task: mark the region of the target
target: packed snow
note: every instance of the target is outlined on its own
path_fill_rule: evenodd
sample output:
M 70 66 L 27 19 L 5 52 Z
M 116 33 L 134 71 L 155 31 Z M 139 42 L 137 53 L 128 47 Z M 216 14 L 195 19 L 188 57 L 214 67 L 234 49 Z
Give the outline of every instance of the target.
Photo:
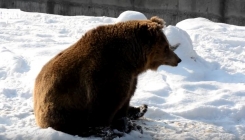
M 145 15 L 142 13 L 136 11 L 132 11 L 128 10 L 128 11 L 123 12 L 118 16 L 119 17 L 115 19 L 115 21 L 116 23 L 121 22 L 132 20 L 145 20 L 147 19 Z
M 174 52 L 183 60 L 177 67 L 164 66 L 160 66 L 157 71 L 147 71 L 139 76 L 139 80 L 136 92 L 130 104 L 136 106 L 143 104 L 148 104 L 149 110 L 142 119 L 135 122 L 144 128 L 144 134 L 134 131 L 118 139 L 126 140 L 135 139 L 174 139 L 179 140 L 183 139 L 187 140 L 202 139 L 230 140 L 245 139 L 245 33 L 245 27 L 212 22 L 212 21 L 203 18 L 185 19 L 174 26 L 166 26 L 164 31 L 171 45 L 181 44 Z M 97 26 L 135 19 L 144 19 L 145 17 L 142 13 L 131 11 L 127 11 L 117 18 L 107 17 L 77 16 L 62 16 L 38 13 L 31 13 L 10 9 L 0 9 L 0 140 L 36 140 L 34 139 L 61 140 L 102 139 L 95 137 L 83 138 L 56 131 L 52 128 L 42 129 L 36 125 L 33 113 L 33 98 L 32 94 L 34 82 L 37 75 L 44 64 L 58 53 L 68 47 L 79 39 L 86 31 Z

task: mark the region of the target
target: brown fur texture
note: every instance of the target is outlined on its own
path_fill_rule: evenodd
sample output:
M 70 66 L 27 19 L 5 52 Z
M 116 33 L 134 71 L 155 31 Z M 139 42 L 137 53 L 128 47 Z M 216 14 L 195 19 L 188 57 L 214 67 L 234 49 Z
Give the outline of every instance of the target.
M 181 59 L 169 48 L 169 44 L 161 29 L 165 26 L 163 20 L 157 17 L 152 17 L 150 20 L 132 21 L 123 22 L 111 25 L 103 25 L 89 31 L 79 40 L 73 45 L 61 52 L 44 65 L 37 77 L 35 82 L 34 93 L 34 111 L 37 124 L 42 128 L 52 127 L 54 129 L 74 135 L 87 136 L 96 134 L 91 129 L 99 127 L 111 127 L 124 132 L 130 132 L 126 126 L 120 126 L 120 120 L 127 121 L 125 118 L 136 119 L 144 115 L 147 109 L 146 105 L 137 108 L 129 106 L 130 100 L 135 91 L 137 83 L 137 76 L 141 73 L 149 69 L 156 70 L 161 65 L 166 65 L 177 66 Z

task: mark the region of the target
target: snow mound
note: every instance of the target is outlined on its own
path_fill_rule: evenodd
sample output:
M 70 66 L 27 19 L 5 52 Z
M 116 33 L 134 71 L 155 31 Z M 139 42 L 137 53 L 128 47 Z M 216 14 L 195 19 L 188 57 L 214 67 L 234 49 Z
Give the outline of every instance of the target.
M 245 42 L 244 38 L 245 38 L 244 30 L 245 30 L 243 26 L 238 26 L 221 23 L 216 23 L 204 18 L 198 18 L 194 19 L 187 19 L 180 22 L 176 25 L 177 27 L 187 31 L 193 43 L 196 47 L 195 50 L 200 54 L 201 52 L 206 61 L 213 62 L 218 62 L 220 63 L 219 67 L 223 70 L 228 72 L 232 74 L 238 73 L 245 73 L 245 65 L 243 65 L 245 57 Z
M 183 59 L 188 58 L 196 59 L 197 58 L 197 54 L 196 53 L 193 49 L 192 41 L 191 40 L 189 35 L 183 30 L 175 26 L 171 26 L 171 25 L 164 28 L 164 33 L 166 36 L 169 42 L 172 46 L 178 44 L 180 44 L 178 48 L 175 51 L 175 52 L 179 57 Z
M 146 20 L 147 19 L 145 15 L 142 13 L 135 11 L 125 11 L 121 13 L 116 20 L 116 23 L 121 22 L 132 20 Z

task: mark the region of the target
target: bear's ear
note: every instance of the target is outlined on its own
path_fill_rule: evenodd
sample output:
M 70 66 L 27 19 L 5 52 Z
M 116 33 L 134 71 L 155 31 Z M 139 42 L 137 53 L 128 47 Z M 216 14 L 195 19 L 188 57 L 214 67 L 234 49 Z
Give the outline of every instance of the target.
M 165 21 L 162 19 L 156 16 L 153 16 L 153 18 L 152 16 L 150 20 L 153 22 L 157 23 L 160 28 L 163 29 L 161 28 L 165 27 Z

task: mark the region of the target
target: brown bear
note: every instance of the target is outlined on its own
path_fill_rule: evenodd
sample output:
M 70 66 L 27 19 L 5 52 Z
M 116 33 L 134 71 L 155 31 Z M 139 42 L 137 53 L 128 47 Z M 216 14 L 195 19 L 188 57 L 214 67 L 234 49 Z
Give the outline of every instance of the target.
M 181 59 L 170 49 L 168 41 L 162 30 L 165 25 L 163 20 L 157 17 L 153 17 L 149 20 L 133 20 L 110 25 L 103 25 L 89 31 L 79 40 L 74 44 L 57 55 L 44 65 L 37 77 L 35 82 L 34 93 L 34 113 L 37 124 L 42 128 L 52 127 L 53 129 L 74 135 L 85 136 L 95 135 L 110 139 L 114 136 L 122 136 L 124 132 L 129 133 L 132 129 L 141 131 L 141 127 L 135 124 L 130 121 L 143 116 L 147 109 L 147 105 L 143 105 L 139 107 L 133 107 L 129 105 L 131 97 L 134 95 L 137 83 L 137 76 L 141 73 L 149 69 L 155 70 L 161 65 L 177 66 Z

